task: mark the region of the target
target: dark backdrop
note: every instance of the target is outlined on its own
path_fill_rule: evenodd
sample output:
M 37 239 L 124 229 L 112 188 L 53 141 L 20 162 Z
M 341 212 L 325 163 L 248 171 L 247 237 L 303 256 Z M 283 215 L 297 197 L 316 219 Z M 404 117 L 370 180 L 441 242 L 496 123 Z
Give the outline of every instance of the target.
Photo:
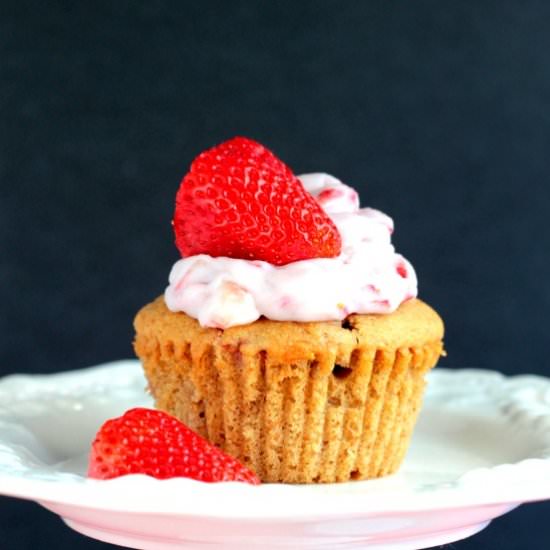
M 471 2 L 180 2 L 0 3 L 0 373 L 65 371 L 132 355 L 132 317 L 138 308 L 163 290 L 169 269 L 177 256 L 170 225 L 175 190 L 191 159 L 202 149 L 237 134 L 252 136 L 268 145 L 297 171 L 326 171 L 361 189 L 362 203 L 382 209 L 396 219 L 396 245 L 418 269 L 421 296 L 440 310 L 447 326 L 445 366 L 482 366 L 510 373 L 531 372 L 549 375 L 546 313 L 549 305 L 550 111 L 550 4 L 544 0 L 523 2 Z M 58 519 L 32 504 L 0 499 L 0 537 L 2 548 L 112 548 L 72 533 Z M 527 506 L 497 521 L 481 535 L 453 546 L 458 550 L 544 548 L 550 537 L 549 504 Z

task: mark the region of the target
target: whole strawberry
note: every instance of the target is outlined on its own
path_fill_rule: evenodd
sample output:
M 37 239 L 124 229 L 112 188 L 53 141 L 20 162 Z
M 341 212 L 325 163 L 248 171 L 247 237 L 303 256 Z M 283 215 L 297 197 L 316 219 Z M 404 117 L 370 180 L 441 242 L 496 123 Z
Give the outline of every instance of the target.
M 309 258 L 338 256 L 341 249 L 341 238 L 335 225 L 288 167 L 264 146 L 248 138 L 236 137 L 202 153 L 195 159 L 182 181 L 177 194 L 174 221 L 176 244 L 182 256 L 201 254 L 266 261 L 277 266 Z
M 122 416 L 105 422 L 98 432 L 92 445 L 88 473 L 89 477 L 97 479 L 109 479 L 129 474 L 144 474 L 160 479 L 179 477 L 186 477 L 206 482 L 239 481 L 255 484 L 261 483 L 255 474 L 237 461 L 212 445 L 175 418 L 164 412 L 143 408 L 135 408 L 128 411 Z

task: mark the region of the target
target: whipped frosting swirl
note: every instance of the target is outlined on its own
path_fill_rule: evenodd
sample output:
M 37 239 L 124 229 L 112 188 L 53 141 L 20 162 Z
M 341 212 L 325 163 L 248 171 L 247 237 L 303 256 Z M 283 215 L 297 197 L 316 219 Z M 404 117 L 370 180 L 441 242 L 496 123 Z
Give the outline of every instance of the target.
M 342 249 L 339 257 L 307 259 L 276 267 L 268 262 L 199 255 L 191 256 L 177 261 L 172 268 L 165 294 L 166 305 L 173 312 L 181 311 L 198 320 L 201 325 L 221 329 L 253 322 L 262 316 L 274 320 L 300 322 L 342 320 L 350 314 L 391 313 L 403 302 L 417 296 L 417 279 L 414 269 L 406 259 L 396 252 L 391 242 L 393 220 L 382 212 L 369 208 L 359 208 L 359 198 L 356 191 L 328 174 L 315 173 L 298 176 L 305 188 L 317 201 L 337 226 L 342 240 Z

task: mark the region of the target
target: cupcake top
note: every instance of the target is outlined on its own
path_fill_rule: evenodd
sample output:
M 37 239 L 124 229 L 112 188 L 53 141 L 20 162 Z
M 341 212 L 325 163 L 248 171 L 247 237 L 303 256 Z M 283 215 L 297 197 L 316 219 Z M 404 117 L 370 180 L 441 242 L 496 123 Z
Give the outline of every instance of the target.
M 358 194 L 350 187 L 330 175 L 318 173 L 296 177 L 281 161 L 259 144 L 245 138 L 235 138 L 200 155 L 193 163 L 178 192 L 174 223 L 177 245 L 184 258 L 176 262 L 171 271 L 164 298 L 170 311 L 181 311 L 198 320 L 201 325 L 223 329 L 253 322 L 262 316 L 275 321 L 325 321 L 342 320 L 352 313 L 392 313 L 405 301 L 417 296 L 417 280 L 413 267 L 391 244 L 393 220 L 381 212 L 370 208 L 360 208 Z

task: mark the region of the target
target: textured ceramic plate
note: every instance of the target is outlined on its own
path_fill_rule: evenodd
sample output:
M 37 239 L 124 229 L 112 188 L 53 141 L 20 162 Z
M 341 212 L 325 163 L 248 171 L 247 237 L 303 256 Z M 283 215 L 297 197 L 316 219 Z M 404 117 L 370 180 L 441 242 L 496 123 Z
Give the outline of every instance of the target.
M 84 479 L 89 445 L 97 428 L 105 419 L 119 414 L 132 406 L 151 405 L 138 362 L 125 361 L 74 372 L 45 376 L 12 376 L 0 380 L 0 492 L 4 494 L 34 500 L 62 516 L 68 525 L 87 535 L 121 545 L 150 550 L 208 548 L 328 548 L 410 549 L 434 546 L 469 536 L 483 528 L 491 520 L 523 502 L 550 498 L 550 380 L 535 376 L 506 377 L 491 371 L 437 369 L 431 373 L 425 402 L 408 456 L 399 474 L 384 479 L 323 486 L 266 485 L 255 487 L 237 483 L 208 484 L 182 479 L 159 481 L 143 476 L 130 476 L 105 482 Z

